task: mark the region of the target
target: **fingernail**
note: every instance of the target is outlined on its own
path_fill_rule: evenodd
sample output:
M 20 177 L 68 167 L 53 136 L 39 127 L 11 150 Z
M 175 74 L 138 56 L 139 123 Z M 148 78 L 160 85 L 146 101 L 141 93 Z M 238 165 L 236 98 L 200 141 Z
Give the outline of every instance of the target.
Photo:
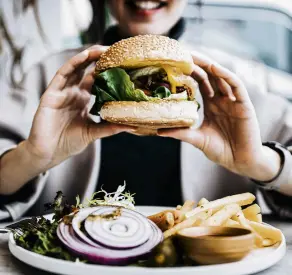
M 157 132 L 157 136 L 164 137 L 166 136 L 158 130 Z
M 230 96 L 230 98 L 232 101 L 236 101 L 236 97 L 234 96 Z
M 90 55 L 89 54 L 89 51 L 87 50 L 82 51 L 80 54 L 86 56 Z
M 106 46 L 100 46 L 100 49 L 104 51 L 105 51 L 110 47 Z
M 132 132 L 134 132 L 138 129 L 136 128 L 127 128 L 127 131 Z

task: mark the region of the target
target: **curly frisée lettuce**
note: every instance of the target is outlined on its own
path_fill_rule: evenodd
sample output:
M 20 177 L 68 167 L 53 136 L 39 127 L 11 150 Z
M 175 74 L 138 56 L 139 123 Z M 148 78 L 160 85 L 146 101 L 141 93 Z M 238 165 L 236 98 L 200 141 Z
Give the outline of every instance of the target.
M 184 100 L 188 100 L 188 93 L 181 93 L 181 95 L 172 97 L 170 90 L 170 85 L 167 79 L 167 74 L 162 68 L 150 66 L 143 68 L 137 69 L 127 72 L 123 69 L 119 68 L 111 68 L 97 75 L 92 90 L 92 94 L 96 96 L 95 103 L 90 114 L 97 115 L 104 103 L 110 101 L 134 101 L 138 102 L 143 101 L 154 101 L 163 99 Z
M 134 204 L 135 204 L 134 198 L 134 194 L 130 194 L 129 192 L 124 192 L 125 190 L 126 185 L 124 182 L 124 185 L 120 185 L 117 190 L 116 192 L 108 193 L 104 190 L 101 187 L 101 191 L 99 191 L 93 194 L 92 198 L 88 201 L 88 206 L 105 205 L 110 205 L 123 207 L 134 210 L 135 208 Z M 96 198 L 98 194 L 103 194 L 103 198 Z

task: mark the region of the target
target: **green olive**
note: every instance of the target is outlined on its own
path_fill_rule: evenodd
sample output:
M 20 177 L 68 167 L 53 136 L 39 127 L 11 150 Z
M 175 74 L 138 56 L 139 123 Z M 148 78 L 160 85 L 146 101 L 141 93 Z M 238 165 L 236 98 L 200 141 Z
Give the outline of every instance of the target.
M 155 247 L 148 259 L 146 263 L 147 266 L 156 267 L 169 267 L 173 266 L 177 264 L 178 258 L 177 252 L 172 240 L 171 239 L 167 239 L 162 242 L 162 243 Z

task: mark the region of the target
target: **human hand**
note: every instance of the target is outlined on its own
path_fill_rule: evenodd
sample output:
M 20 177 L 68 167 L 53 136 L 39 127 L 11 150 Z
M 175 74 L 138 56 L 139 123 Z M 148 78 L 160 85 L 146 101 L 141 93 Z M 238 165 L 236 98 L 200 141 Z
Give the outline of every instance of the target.
M 95 123 L 88 119 L 88 105 L 90 98 L 90 90 L 94 81 L 94 67 L 87 72 L 84 71 L 92 62 L 97 60 L 101 53 L 105 51 L 105 47 L 96 45 L 78 54 L 72 58 L 58 70 L 42 97 L 37 111 L 34 118 L 33 123 L 29 137 L 25 142 L 26 148 L 35 158 L 34 159 L 39 160 L 42 166 L 53 167 L 66 159 L 83 151 L 89 144 L 97 139 L 107 137 L 125 131 L 130 131 L 133 129 L 129 126 L 125 126 L 108 123 Z
M 244 85 L 236 75 L 210 59 L 194 52 L 193 59 L 195 66 L 193 77 L 198 81 L 203 99 L 204 107 L 204 121 L 199 129 L 173 129 L 159 130 L 158 134 L 162 136 L 175 138 L 189 143 L 202 150 L 209 159 L 238 174 L 259 180 L 266 181 L 270 180 L 276 176 L 280 169 L 280 157 L 278 153 L 269 148 L 262 145 L 259 127 L 255 111 Z

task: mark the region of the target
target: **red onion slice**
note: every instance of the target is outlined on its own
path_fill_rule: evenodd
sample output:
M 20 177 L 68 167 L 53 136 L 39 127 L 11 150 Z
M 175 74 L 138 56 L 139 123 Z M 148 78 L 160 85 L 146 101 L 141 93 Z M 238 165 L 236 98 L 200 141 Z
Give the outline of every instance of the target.
M 100 208 L 99 206 L 97 207 L 88 208 L 80 209 L 79 211 L 74 217 L 72 221 L 72 226 L 75 232 L 78 236 L 80 238 L 85 242 L 95 247 L 100 247 L 100 245 L 99 245 L 92 240 L 83 233 L 80 228 L 83 221 L 93 212 Z
M 121 213 L 120 216 L 115 219 L 109 220 L 98 218 L 102 215 L 108 215 L 112 213 L 117 207 L 102 207 L 95 211 L 96 212 L 91 213 L 91 217 L 87 218 L 85 222 L 85 229 L 89 236 L 97 242 L 103 246 L 115 248 L 115 249 L 119 248 L 124 249 L 136 247 L 141 245 L 146 242 L 149 238 L 151 234 L 151 227 L 149 222 L 144 216 L 137 212 L 124 208 L 120 209 Z
M 100 246 L 96 244 L 94 239 L 90 239 L 84 234 L 82 232 L 78 226 L 79 231 L 80 230 L 79 234 L 77 234 L 73 225 L 67 225 L 63 222 L 60 223 L 58 227 L 57 232 L 58 237 L 63 244 L 69 249 L 76 254 L 81 256 L 90 261 L 102 264 L 113 265 L 123 265 L 128 264 L 151 251 L 153 248 L 163 240 L 163 235 L 160 229 L 151 221 L 139 213 L 131 210 L 126 211 L 122 211 L 122 216 L 127 212 L 133 212 L 139 217 L 138 220 L 143 219 L 147 221 L 147 225 L 150 229 L 150 233 L 148 239 L 143 243 L 133 248 L 123 249 L 121 251 L 120 247 L 113 248 L 114 244 L 111 244 L 112 248 Z M 89 210 L 83 208 L 79 216 L 75 219 L 78 221 L 84 220 L 85 213 L 90 214 L 93 212 L 90 210 L 96 211 L 100 208 L 108 208 L 107 206 L 105 207 L 96 207 Z M 86 238 L 88 238 L 95 246 L 88 243 Z M 83 234 L 81 234 L 82 238 L 80 236 L 80 232 Z M 85 239 L 82 237 L 86 237 Z M 138 234 L 139 232 L 135 233 Z

